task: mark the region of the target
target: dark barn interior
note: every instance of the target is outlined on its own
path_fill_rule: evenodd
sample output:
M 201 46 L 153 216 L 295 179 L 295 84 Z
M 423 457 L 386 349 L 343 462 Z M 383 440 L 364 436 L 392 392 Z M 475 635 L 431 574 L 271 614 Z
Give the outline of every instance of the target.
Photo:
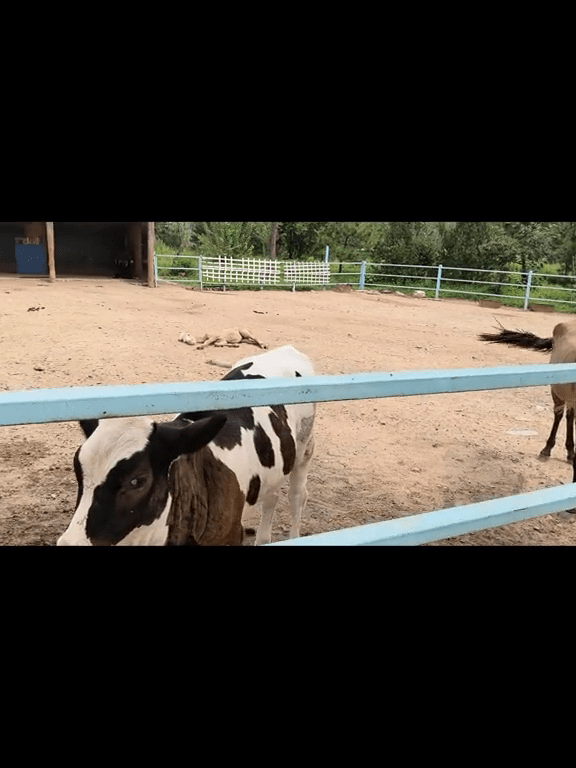
M 40 258 L 34 262 L 34 275 L 48 275 L 53 279 L 57 276 L 84 276 L 140 278 L 154 273 L 148 266 L 148 253 L 153 255 L 154 241 L 154 222 L 0 222 L 0 274 L 30 274 L 31 270 L 25 268 L 19 254 L 25 253 L 22 244 L 39 244 Z

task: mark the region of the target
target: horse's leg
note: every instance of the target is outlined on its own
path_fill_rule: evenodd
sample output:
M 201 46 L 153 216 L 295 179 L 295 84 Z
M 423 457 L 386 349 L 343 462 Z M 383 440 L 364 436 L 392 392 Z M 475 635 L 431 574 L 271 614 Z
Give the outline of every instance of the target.
M 566 408 L 566 439 L 567 461 L 572 463 L 574 460 L 574 408 Z
M 549 436 L 545 446 L 540 453 L 540 457 L 546 458 L 550 457 L 551 451 L 555 444 L 555 440 L 559 425 L 563 415 L 564 409 L 564 403 L 555 393 L 553 388 L 551 392 L 554 405 L 554 422 Z
M 576 521 L 576 509 L 572 508 L 574 509 L 565 510 L 558 513 L 560 518 L 564 520 L 568 520 L 572 523 Z M 572 483 L 576 483 L 576 457 L 575 455 L 572 461 L 573 465 L 573 474 Z
M 217 335 L 213 335 L 215 336 L 208 336 L 197 348 L 197 349 L 201 349 L 205 348 L 210 345 L 215 344 L 219 341 L 221 337 Z

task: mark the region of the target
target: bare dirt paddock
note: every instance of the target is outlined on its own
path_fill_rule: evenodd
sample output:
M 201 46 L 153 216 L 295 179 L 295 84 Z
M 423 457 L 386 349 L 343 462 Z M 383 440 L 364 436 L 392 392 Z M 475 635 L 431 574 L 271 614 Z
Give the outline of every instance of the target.
M 502 348 L 477 342 L 476 334 L 493 329 L 496 316 L 506 327 L 527 329 L 548 336 L 560 315 L 528 313 L 513 309 L 487 310 L 467 301 L 433 301 L 401 296 L 329 292 L 197 292 L 166 284 L 153 290 L 129 281 L 70 279 L 50 284 L 39 279 L 0 278 L 0 390 L 220 379 L 226 371 L 208 364 L 210 358 L 231 363 L 256 351 L 254 347 L 198 350 L 177 341 L 181 330 L 196 335 L 233 326 L 245 326 L 270 347 L 292 344 L 310 356 L 320 374 L 470 367 L 547 361 L 549 357 L 527 350 Z M 565 459 L 563 424 L 552 458 L 545 464 L 537 459 L 553 421 L 549 387 L 318 404 L 315 455 L 309 479 L 309 501 L 302 528 L 304 535 L 495 498 L 570 482 L 571 470 Z M 53 545 L 72 517 L 77 493 L 71 459 L 83 436 L 77 423 L 0 427 L 0 545 Z M 552 515 L 438 542 L 453 545 L 556 545 L 576 543 L 576 525 Z M 272 540 L 284 538 L 289 530 L 286 492 L 281 494 Z

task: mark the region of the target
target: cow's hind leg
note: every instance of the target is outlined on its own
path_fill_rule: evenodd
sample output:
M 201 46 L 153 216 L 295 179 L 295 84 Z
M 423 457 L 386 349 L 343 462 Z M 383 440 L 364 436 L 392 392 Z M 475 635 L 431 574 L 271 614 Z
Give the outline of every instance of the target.
M 291 519 L 290 538 L 295 538 L 300 536 L 300 532 L 301 518 L 306 506 L 308 495 L 306 487 L 310 461 L 312 457 L 314 448 L 314 439 L 312 438 L 309 443 L 304 454 L 302 463 L 298 466 L 294 468 L 290 476 L 290 480 L 288 496 L 291 514 Z
M 278 492 L 270 492 L 262 498 L 261 507 L 262 507 L 260 524 L 257 533 L 255 541 L 255 545 L 266 544 L 271 542 L 271 535 L 272 523 L 275 509 L 278 498 Z

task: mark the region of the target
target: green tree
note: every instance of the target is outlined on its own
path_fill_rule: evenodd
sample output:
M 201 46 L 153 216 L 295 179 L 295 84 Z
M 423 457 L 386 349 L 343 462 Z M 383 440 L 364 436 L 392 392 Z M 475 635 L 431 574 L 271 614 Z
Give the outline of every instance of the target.
M 246 225 L 250 232 L 250 241 L 254 248 L 254 255 L 264 258 L 276 258 L 276 248 L 273 255 L 271 252 L 271 239 L 275 225 L 278 226 L 278 222 L 247 222 Z
M 514 261 L 520 264 L 522 272 L 525 273 L 531 270 L 537 271 L 543 263 L 554 258 L 561 229 L 558 222 L 504 222 L 501 227 L 509 239 L 510 247 L 510 261 Z
M 382 265 L 373 267 L 369 271 L 368 282 L 380 282 L 382 276 L 397 276 L 396 282 L 413 284 L 412 275 L 428 276 L 428 270 L 416 272 L 407 265 L 436 265 L 440 253 L 441 239 L 436 224 L 431 222 L 388 222 L 380 226 L 378 239 L 372 249 L 371 261 Z
M 500 223 L 488 222 L 446 222 L 438 224 L 442 242 L 441 251 L 441 263 L 446 267 L 463 267 L 467 270 L 474 269 L 492 271 L 507 270 L 511 261 L 513 261 L 514 241 L 504 230 Z M 455 271 L 451 270 L 446 274 L 457 280 L 485 280 L 497 283 L 506 283 L 508 275 L 491 275 L 486 272 Z M 501 293 L 502 285 L 489 285 L 490 292 Z
M 283 222 L 279 224 L 278 241 L 278 257 L 282 259 L 298 259 L 309 258 L 320 259 L 323 257 L 325 246 L 318 237 L 323 222 Z
M 192 237 L 191 222 L 156 222 L 156 237 L 166 245 L 177 250 L 182 250 L 192 244 Z
M 490 226 L 488 222 L 457 222 L 454 228 L 446 240 L 446 261 L 455 266 L 484 268 L 486 260 L 482 246 L 491 239 Z
M 556 260 L 562 264 L 564 275 L 576 275 L 576 222 L 558 222 L 558 236 L 556 240 Z
M 203 256 L 228 256 L 237 258 L 250 257 L 254 256 L 253 229 L 248 222 L 205 222 L 203 230 L 199 236 L 198 249 Z
M 322 222 L 318 232 L 319 241 L 330 248 L 330 260 L 334 262 L 359 261 L 370 256 L 372 250 L 381 238 L 383 234 L 384 223 L 375 222 Z
M 391 264 L 395 263 L 400 264 L 411 263 L 413 236 L 413 228 L 411 222 L 389 222 L 383 236 L 374 249 L 374 260 Z
M 442 240 L 437 224 L 433 222 L 389 222 L 380 232 L 380 236 L 373 249 L 376 260 L 389 263 L 410 264 L 434 264 L 441 253 Z
M 411 247 L 413 256 L 415 260 L 414 264 L 425 265 L 435 265 L 439 263 L 439 259 L 441 252 L 442 242 L 437 222 L 414 222 L 412 243 Z

